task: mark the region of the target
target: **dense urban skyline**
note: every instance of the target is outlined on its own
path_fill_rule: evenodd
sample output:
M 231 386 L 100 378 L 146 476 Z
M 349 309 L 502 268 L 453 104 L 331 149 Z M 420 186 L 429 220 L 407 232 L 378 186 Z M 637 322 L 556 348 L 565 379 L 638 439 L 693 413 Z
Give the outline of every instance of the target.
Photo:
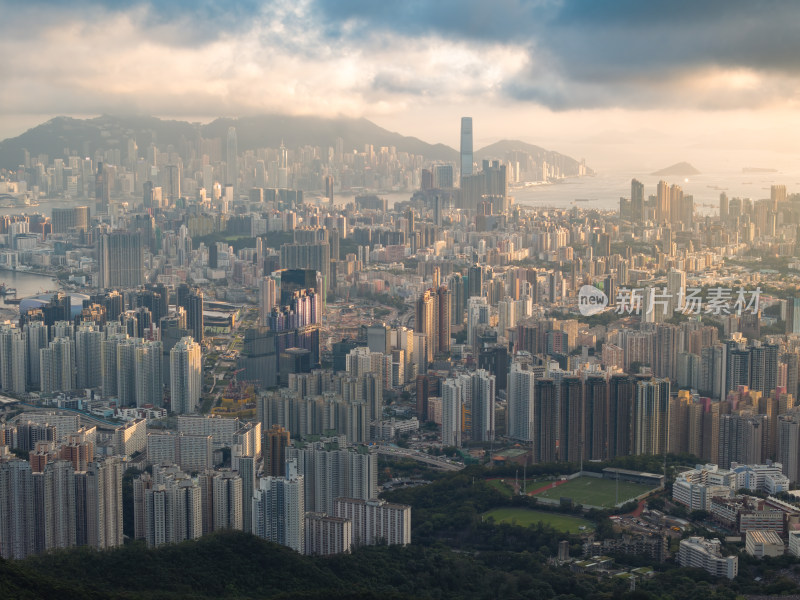
M 100 598 L 108 590 L 173 597 L 310 596 L 334 583 L 345 597 L 567 597 L 707 597 L 800 592 L 800 583 L 787 575 L 800 559 L 800 152 L 795 149 L 800 7 L 794 3 L 511 0 L 380 3 L 357 0 L 130 3 L 84 0 L 65 8 L 51 0 L 1 1 L 0 50 L 6 57 L 0 94 L 0 136 L 24 133 L 0 142 L 0 558 L 0 581 L 9 598 L 23 574 L 38 588 L 71 589 L 55 563 L 89 565 L 83 590 Z M 247 552 L 259 555 L 260 566 L 225 566 Z M 100 565 L 121 552 L 128 558 L 109 570 Z M 331 557 L 335 577 L 327 576 L 318 556 Z
M 458 139 L 446 119 L 453 114 L 471 114 L 482 123 L 475 130 L 476 148 L 503 138 L 521 138 L 576 156 L 605 169 L 705 159 L 708 168 L 789 165 L 797 156 L 788 132 L 799 126 L 795 94 L 798 70 L 794 25 L 799 7 L 790 2 L 772 3 L 768 10 L 749 2 L 616 3 L 602 8 L 579 2 L 556 3 L 509 0 L 488 7 L 481 3 L 425 3 L 389 8 L 362 2 L 255 2 L 155 5 L 146 1 L 123 5 L 90 0 L 68 8 L 44 2 L 25 3 L 7 0 L 0 50 L 16 59 L 5 64 L 0 137 L 12 137 L 53 116 L 134 113 L 201 120 L 270 112 L 366 117 L 393 130 L 458 148 Z M 38 52 L 20 52 L 21 48 L 35 46 Z

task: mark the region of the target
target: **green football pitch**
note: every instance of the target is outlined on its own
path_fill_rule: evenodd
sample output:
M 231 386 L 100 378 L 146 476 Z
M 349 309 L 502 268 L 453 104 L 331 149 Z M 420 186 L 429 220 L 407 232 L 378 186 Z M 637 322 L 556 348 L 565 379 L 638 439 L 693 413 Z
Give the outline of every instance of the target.
M 617 491 L 617 482 L 612 479 L 605 479 L 582 476 L 560 484 L 555 487 L 546 489 L 538 493 L 536 497 L 558 500 L 562 498 L 571 498 L 573 503 L 577 504 L 612 508 L 616 505 Z M 623 481 L 618 481 L 619 503 L 626 502 L 656 488 L 647 485 Z
M 484 519 L 491 517 L 498 523 L 506 523 L 526 527 L 540 522 L 562 532 L 577 534 L 594 528 L 592 522 L 581 518 L 563 514 L 538 511 L 522 508 L 496 508 L 483 515 Z

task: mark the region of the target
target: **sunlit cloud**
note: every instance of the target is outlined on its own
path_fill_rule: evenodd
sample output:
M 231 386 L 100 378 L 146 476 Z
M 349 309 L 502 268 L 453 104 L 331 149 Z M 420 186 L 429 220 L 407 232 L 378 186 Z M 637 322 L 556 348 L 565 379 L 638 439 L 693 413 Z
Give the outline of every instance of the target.
M 722 127 L 732 119 L 709 117 L 716 112 L 733 114 L 752 131 L 764 130 L 776 121 L 775 115 L 790 115 L 797 109 L 800 86 L 800 38 L 794 30 L 800 18 L 800 4 L 776 1 L 767 12 L 743 0 L 700 3 L 690 1 L 593 3 L 564 0 L 520 0 L 381 3 L 370 0 L 181 1 L 162 5 L 150 0 L 79 0 L 68 5 L 51 0 L 0 0 L 0 55 L 4 56 L 0 89 L 0 137 L 17 134 L 41 117 L 133 112 L 197 120 L 271 112 L 371 118 L 389 124 L 407 124 L 414 134 L 454 144 L 457 140 L 432 137 L 456 129 L 442 117 L 476 116 L 476 137 L 488 131 L 504 137 L 531 130 L 538 138 L 559 134 L 561 139 L 605 130 L 619 117 L 621 129 L 642 130 L 652 121 L 675 132 L 691 121 L 695 132 L 713 122 Z M 481 129 L 479 123 L 493 123 L 493 129 Z

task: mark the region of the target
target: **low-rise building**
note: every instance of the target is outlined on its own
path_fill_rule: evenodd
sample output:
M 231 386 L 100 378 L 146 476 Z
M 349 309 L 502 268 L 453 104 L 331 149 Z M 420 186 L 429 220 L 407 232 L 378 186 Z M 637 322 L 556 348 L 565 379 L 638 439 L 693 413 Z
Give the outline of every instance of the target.
M 745 538 L 746 544 L 746 552 L 752 556 L 760 558 L 766 556 L 779 556 L 783 555 L 785 550 L 783 541 L 778 534 L 773 531 L 750 530 L 746 532 Z
M 682 567 L 689 567 L 700 568 L 715 576 L 732 579 L 738 575 L 738 557 L 734 555 L 723 557 L 720 550 L 720 541 L 714 539 L 710 540 L 699 537 L 692 537 L 681 540 L 677 560 Z
M 362 500 L 350 498 L 337 498 L 334 504 L 335 516 L 351 520 L 353 524 L 353 545 L 374 545 L 379 543 L 407 545 L 411 542 L 411 506 L 389 503 L 380 499 Z
M 116 454 L 124 456 L 130 456 L 138 452 L 144 452 L 146 448 L 147 423 L 146 419 L 136 419 L 114 429 L 113 440 L 113 445 Z
M 330 555 L 350 552 L 352 544 L 353 533 L 352 528 L 352 521 L 346 518 L 329 516 L 322 513 L 307 512 L 305 516 L 305 555 Z
M 617 553 L 642 556 L 646 556 L 658 562 L 664 562 L 668 556 L 669 542 L 669 537 L 656 534 L 623 534 L 621 538 L 617 539 L 607 539 L 597 543 L 604 553 Z
M 796 557 L 800 557 L 800 530 L 790 530 L 788 533 L 788 550 L 790 554 Z

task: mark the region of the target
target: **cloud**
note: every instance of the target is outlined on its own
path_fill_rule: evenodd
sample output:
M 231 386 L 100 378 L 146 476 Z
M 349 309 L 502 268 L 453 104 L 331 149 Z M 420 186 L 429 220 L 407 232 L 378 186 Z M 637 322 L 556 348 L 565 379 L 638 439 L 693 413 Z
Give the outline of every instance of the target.
M 525 107 L 564 111 L 607 109 L 712 111 L 796 106 L 800 66 L 799 3 L 732 0 L 649 2 L 622 0 L 614 2 L 550 0 L 411 0 L 388 2 L 369 0 L 239 0 L 180 0 L 176 2 L 87 0 L 66 4 L 52 0 L 0 0 L 0 55 L 4 56 L 0 102 L 6 114 L 80 114 L 132 111 L 169 116 L 243 115 L 271 111 L 304 114 L 368 116 L 453 107 L 468 111 L 470 106 Z
M 511 99 L 538 103 L 557 110 L 619 106 L 684 107 L 696 104 L 707 109 L 747 106 L 754 101 L 759 105 L 778 99 L 792 85 L 781 85 L 774 79 L 783 78 L 793 83 L 800 72 L 800 40 L 796 25 L 800 20 L 800 4 L 788 1 L 765 3 L 748 0 L 683 0 L 644 2 L 640 0 L 597 1 L 503 0 L 496 2 L 452 0 L 378 3 L 367 0 L 317 0 L 315 5 L 324 16 L 327 35 L 331 37 L 387 31 L 413 38 L 423 36 L 525 48 L 528 55 L 527 68 L 502 86 Z M 753 80 L 770 80 L 759 96 L 734 88 L 744 72 Z M 696 80 L 709 76 L 718 84 L 715 91 L 726 97 L 713 99 L 704 94 L 709 85 L 699 85 Z M 688 89 L 676 89 L 688 83 Z

